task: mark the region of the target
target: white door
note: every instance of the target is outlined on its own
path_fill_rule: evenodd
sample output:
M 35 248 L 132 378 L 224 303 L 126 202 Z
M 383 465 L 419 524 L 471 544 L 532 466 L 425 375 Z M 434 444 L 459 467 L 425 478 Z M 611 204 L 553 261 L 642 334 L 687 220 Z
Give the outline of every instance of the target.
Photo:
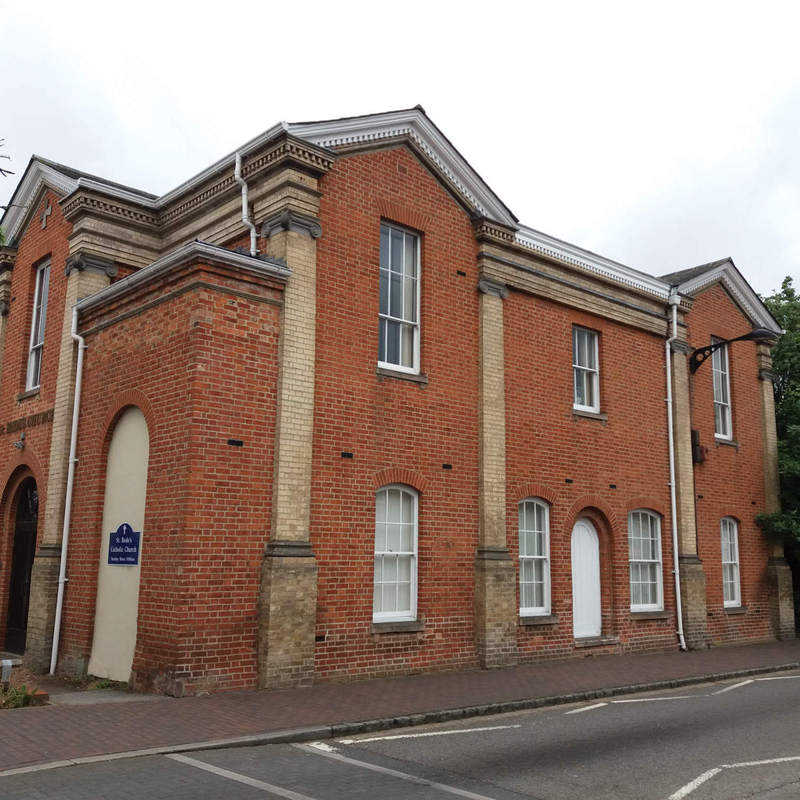
M 579 519 L 572 530 L 571 542 L 573 609 L 573 625 L 575 638 L 599 636 L 601 632 L 601 605 L 599 547 L 599 538 L 594 526 L 587 519 Z

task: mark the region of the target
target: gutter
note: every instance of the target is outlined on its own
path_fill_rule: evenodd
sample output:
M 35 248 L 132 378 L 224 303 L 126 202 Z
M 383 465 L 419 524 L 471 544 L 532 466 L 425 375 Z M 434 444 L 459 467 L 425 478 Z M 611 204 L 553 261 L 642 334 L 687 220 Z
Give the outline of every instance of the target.
M 669 477 L 671 512 L 672 543 L 673 555 L 673 571 L 675 586 L 677 625 L 677 633 L 681 650 L 686 652 L 687 648 L 685 641 L 682 616 L 682 603 L 679 566 L 677 508 L 675 476 L 675 454 L 673 425 L 674 417 L 672 383 L 672 363 L 671 346 L 678 336 L 677 309 L 680 302 L 680 296 L 674 287 L 669 296 L 669 302 L 671 309 L 671 333 L 665 342 L 666 379 L 667 389 L 666 405 L 667 411 L 669 466 Z
M 76 453 L 80 401 L 81 397 L 83 363 L 86 346 L 84 339 L 77 333 L 78 309 L 77 304 L 73 309 L 71 331 L 71 337 L 78 346 L 72 422 L 68 463 L 68 471 L 63 522 L 57 598 L 49 675 L 54 675 L 56 669 L 63 608 L 64 586 L 66 582 L 66 568 L 74 482 L 75 466 L 77 462 Z

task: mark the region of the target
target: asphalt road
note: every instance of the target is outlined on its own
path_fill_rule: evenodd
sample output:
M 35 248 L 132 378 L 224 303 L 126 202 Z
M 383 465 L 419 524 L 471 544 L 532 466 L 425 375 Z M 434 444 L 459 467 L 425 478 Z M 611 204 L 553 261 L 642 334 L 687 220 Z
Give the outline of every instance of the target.
M 498 800 L 529 798 L 616 798 L 691 800 L 800 797 L 800 673 L 780 673 L 747 681 L 737 680 L 672 691 L 617 697 L 605 703 L 586 703 L 310 744 L 262 746 L 115 760 L 0 777 L 0 799 L 11 800 L 173 799 L 178 800 L 282 798 L 293 800 L 330 800 L 337 798 L 400 800 L 404 798 Z

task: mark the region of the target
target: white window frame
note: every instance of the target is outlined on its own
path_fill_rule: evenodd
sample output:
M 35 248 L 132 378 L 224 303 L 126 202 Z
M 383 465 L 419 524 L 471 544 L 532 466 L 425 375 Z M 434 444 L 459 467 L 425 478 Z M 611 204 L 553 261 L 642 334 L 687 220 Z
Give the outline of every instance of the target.
M 420 314 L 421 262 L 421 237 L 416 233 L 401 226 L 382 221 L 379 228 L 388 230 L 391 243 L 391 230 L 403 233 L 403 280 L 405 280 L 405 258 L 406 236 L 414 238 L 415 246 L 416 288 L 414 301 L 416 306 L 415 322 L 402 318 L 392 316 L 388 313 L 380 313 L 380 287 L 379 291 L 379 350 L 378 367 L 413 374 L 420 374 L 420 350 L 421 328 Z M 411 328 L 413 337 L 412 350 L 412 366 L 407 366 L 380 359 L 380 333 L 382 320 L 392 321 Z M 379 276 L 385 269 L 379 261 Z M 388 356 L 388 349 L 386 345 L 383 352 Z M 387 292 L 391 293 L 391 281 Z
M 728 344 L 725 344 L 712 353 L 712 378 L 714 402 L 714 420 L 715 438 L 722 439 L 728 441 L 732 440 L 732 408 L 730 386 L 730 374 Z M 717 430 L 717 407 L 722 408 L 722 419 L 727 430 Z M 724 398 L 717 390 L 718 383 L 717 376 L 720 376 L 719 380 L 720 388 L 724 388 Z M 719 339 L 712 337 L 712 344 L 717 343 Z
M 580 326 L 572 325 L 572 354 L 573 376 L 573 408 L 576 410 L 599 413 L 600 409 L 599 384 L 599 335 L 596 331 Z M 588 334 L 592 338 L 594 349 L 594 368 L 577 363 L 578 357 L 577 341 L 579 332 Z M 588 375 L 593 387 L 594 405 L 584 405 L 577 402 L 578 393 L 577 389 L 579 373 L 583 377 L 584 373 Z
M 548 616 L 551 612 L 550 544 L 549 503 L 537 497 L 528 497 L 518 503 L 518 513 L 521 518 L 528 504 L 538 507 L 543 509 L 544 526 L 543 530 L 544 538 L 544 554 L 539 556 L 525 554 L 523 533 L 528 532 L 534 532 L 536 529 L 523 528 L 522 520 L 518 520 L 519 548 L 519 582 L 520 604 L 519 613 L 521 617 Z M 523 606 L 523 585 L 530 582 L 523 581 L 523 563 L 528 561 L 533 562 L 539 561 L 543 562 L 543 598 L 544 604 L 540 606 Z
M 723 600 L 725 608 L 740 607 L 742 603 L 741 596 L 741 587 L 738 521 L 732 517 L 723 517 L 720 522 Z M 735 579 L 732 583 L 734 590 L 734 596 L 730 599 L 725 599 L 726 592 L 725 587 L 726 583 L 725 576 L 726 567 L 734 567 L 733 572 Z M 729 557 L 726 561 L 726 550 L 725 541 L 727 533 L 731 547 L 729 551 Z
M 417 577 L 419 493 L 411 487 L 403 484 L 389 484 L 378 489 L 375 494 L 376 514 L 376 529 L 373 535 L 374 549 L 373 582 L 373 622 L 413 621 L 417 620 L 417 601 L 418 581 Z M 379 511 L 379 504 L 382 497 L 388 497 L 388 492 L 393 490 L 408 494 L 412 499 L 413 505 L 413 539 L 411 551 L 393 551 L 388 549 L 378 550 L 377 526 L 381 521 Z M 379 558 L 397 556 L 410 556 L 410 609 L 406 611 L 400 611 L 388 612 L 375 610 L 374 588 L 378 583 L 377 562 Z M 388 498 L 384 502 L 385 512 L 383 516 L 383 521 L 388 521 Z
M 662 554 L 661 515 L 647 509 L 634 509 L 628 513 L 629 574 L 630 608 L 632 612 L 655 611 L 663 611 L 663 571 Z M 657 581 L 657 603 L 634 603 L 633 596 L 633 564 L 645 564 L 649 566 L 656 565 Z M 655 525 L 655 546 L 656 558 L 633 557 L 633 517 L 639 515 L 641 528 L 641 518 L 647 517 L 651 528 Z M 640 536 L 640 540 L 649 541 L 651 539 Z
M 46 318 L 49 289 L 50 261 L 48 260 L 38 266 L 36 270 L 35 286 L 29 343 L 29 350 L 26 375 L 26 391 L 32 391 L 40 388 Z M 38 353 L 38 363 L 36 358 Z

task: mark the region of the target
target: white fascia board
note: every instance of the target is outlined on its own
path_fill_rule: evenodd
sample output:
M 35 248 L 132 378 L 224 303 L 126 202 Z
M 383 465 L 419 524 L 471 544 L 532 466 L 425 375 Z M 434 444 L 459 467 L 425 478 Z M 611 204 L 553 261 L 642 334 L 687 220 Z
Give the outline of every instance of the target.
M 783 333 L 781 327 L 768 310 L 759 297 L 735 266 L 730 259 L 717 267 L 679 285 L 678 289 L 681 294 L 694 295 L 707 286 L 715 282 L 721 282 L 751 320 L 756 326 L 768 329 L 779 335 Z
M 345 119 L 306 123 L 291 123 L 286 127 L 289 133 L 318 145 L 331 148 L 379 141 L 403 135 L 409 136 L 415 143 L 436 165 L 453 185 L 481 215 L 516 228 L 516 221 L 497 196 L 419 108 Z
M 652 294 L 662 299 L 669 298 L 670 285 L 652 276 L 533 229 L 521 225 L 515 237 L 516 242 L 522 246 L 541 254 L 593 272 L 602 276 Z
M 291 274 L 291 270 L 279 263 L 264 260 L 200 241 L 193 241 L 177 248 L 154 262 L 121 280 L 79 301 L 76 306 L 79 312 L 87 310 L 117 298 L 132 290 L 157 278 L 192 259 L 199 258 L 210 263 L 221 263 L 255 275 L 271 277 L 285 281 Z
M 63 196 L 73 192 L 77 187 L 77 182 L 38 160 L 34 159 L 13 196 L 11 202 L 3 218 L 3 230 L 8 244 L 12 246 L 21 231 L 31 209 L 30 206 L 43 186 L 48 186 Z

